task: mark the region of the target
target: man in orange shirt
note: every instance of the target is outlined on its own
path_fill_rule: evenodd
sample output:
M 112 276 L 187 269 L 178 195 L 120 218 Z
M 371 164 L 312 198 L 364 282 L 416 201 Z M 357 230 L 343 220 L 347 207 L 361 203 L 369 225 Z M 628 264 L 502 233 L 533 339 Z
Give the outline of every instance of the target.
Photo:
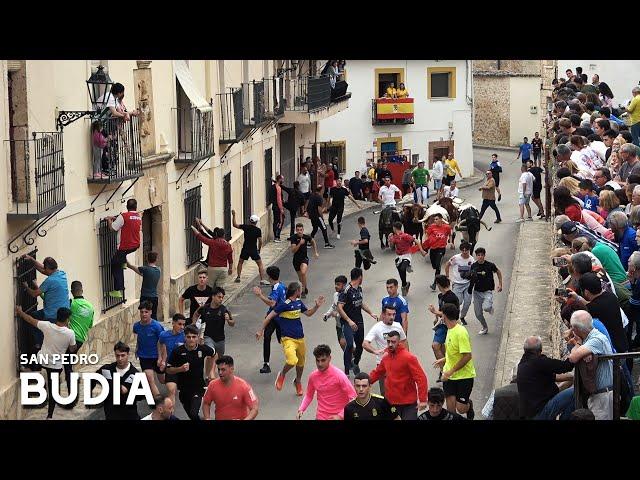
M 211 404 L 215 402 L 215 420 L 254 420 L 258 414 L 258 399 L 250 385 L 244 380 L 234 375 L 234 362 L 232 356 L 223 355 L 215 361 L 218 368 L 219 378 L 210 382 L 203 399 L 203 415 L 205 420 L 211 420 Z

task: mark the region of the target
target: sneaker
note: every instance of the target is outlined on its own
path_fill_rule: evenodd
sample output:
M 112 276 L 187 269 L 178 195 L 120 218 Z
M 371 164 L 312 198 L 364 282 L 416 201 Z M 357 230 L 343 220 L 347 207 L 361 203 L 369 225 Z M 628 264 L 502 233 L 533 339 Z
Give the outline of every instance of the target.
M 304 394 L 303 387 L 301 382 L 299 383 L 294 379 L 293 383 L 296 391 L 296 395 L 299 396 L 303 396 Z
M 123 295 L 121 291 L 117 291 L 115 290 L 109 292 L 109 296 L 113 298 L 123 298 Z
M 269 364 L 265 363 L 261 369 L 260 368 L 260 373 L 265 374 L 271 373 L 271 370 Z
M 486 335 L 488 333 L 488 329 L 486 328 L 484 328 L 478 332 L 478 335 Z
M 356 375 L 360 373 L 360 370 L 359 365 L 354 363 L 352 366 L 352 368 L 354 375 Z
M 500 219 L 498 219 L 493 223 L 498 224 L 502 222 L 502 220 Z
M 525 221 L 525 219 L 524 218 L 520 218 L 516 220 L 516 223 L 521 223 Z
M 465 326 L 468 325 L 465 319 L 466 318 L 460 318 L 461 324 L 461 325 Z
M 337 239 L 340 239 L 341 238 L 339 232 L 336 236 Z
M 272 240 L 276 243 L 280 243 L 283 241 L 279 238 L 274 238 L 274 240 Z
M 239 276 L 235 278 L 234 283 L 240 283 L 241 281 L 241 280 Z
M 335 247 L 334 245 L 330 244 L 325 244 L 324 247 L 326 249 L 334 249 Z
M 542 212 L 538 212 L 537 215 L 539 217 L 545 217 L 545 214 Z
M 529 216 L 530 217 L 527 217 L 526 221 L 533 221 L 533 218 Z
M 475 416 L 475 413 L 473 409 L 473 404 L 472 400 L 469 400 L 469 410 L 468 410 L 466 415 L 468 420 L 473 420 Z
M 267 280 L 263 279 L 264 280 L 260 280 L 260 285 L 269 286 L 270 284 L 271 283 Z
M 275 387 L 277 391 L 281 391 L 283 387 L 285 379 L 285 377 L 282 373 L 281 371 L 280 371 L 277 376 L 275 383 Z
M 430 287 L 431 290 L 434 291 L 436 290 L 436 286 L 435 282 L 431 284 Z

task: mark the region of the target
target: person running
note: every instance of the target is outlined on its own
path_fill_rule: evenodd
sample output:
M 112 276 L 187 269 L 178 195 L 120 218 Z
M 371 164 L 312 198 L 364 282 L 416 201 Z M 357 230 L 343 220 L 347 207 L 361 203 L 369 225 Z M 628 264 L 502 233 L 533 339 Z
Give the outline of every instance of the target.
M 380 320 L 373 326 L 364 338 L 362 345 L 364 350 L 375 355 L 376 355 L 376 366 L 380 363 L 381 358 L 384 353 L 387 346 L 387 339 L 389 332 L 394 331 L 398 332 L 400 336 L 400 342 L 406 344 L 406 335 L 400 323 L 395 322 L 396 311 L 393 304 L 382 307 L 381 311 Z M 384 396 L 384 378 L 380 377 L 380 394 Z
M 156 320 L 152 318 L 152 303 L 148 301 L 140 303 L 138 308 L 140 317 L 140 320 L 133 325 L 133 331 L 137 336 L 137 341 L 136 356 L 139 358 L 141 370 L 145 373 L 153 395 L 157 395 L 160 393 L 156 384 L 154 372 L 159 375 L 165 373 L 161 366 L 158 350 L 158 343 L 160 335 L 164 331 L 164 327 Z
M 57 402 L 53 399 L 53 379 L 52 374 L 56 373 L 58 377 L 57 380 L 59 383 L 59 377 L 63 372 L 63 363 L 61 359 L 66 352 L 75 353 L 77 349 L 74 332 L 68 326 L 71 315 L 71 310 L 64 307 L 59 308 L 56 315 L 56 320 L 54 324 L 48 320 L 39 320 L 27 314 L 23 311 L 21 306 L 17 306 L 15 311 L 18 316 L 33 327 L 43 332 L 43 338 L 42 347 L 38 354 L 38 362 L 45 371 L 47 386 L 47 398 L 48 404 L 47 419 L 51 419 Z
M 383 204 L 386 207 L 391 206 L 395 206 L 396 202 L 395 197 L 396 193 L 402 194 L 401 190 L 394 184 L 391 183 L 391 177 L 384 177 L 383 184 L 380 188 L 378 194 L 378 202 Z
M 445 358 L 441 358 L 435 361 L 433 366 L 442 368 L 442 378 L 447 407 L 447 411 L 465 414 L 467 419 L 472 420 L 475 415 L 473 408 L 473 403 L 470 397 L 476 373 L 472 356 L 471 344 L 468 332 L 463 326 L 458 323 L 459 311 L 455 305 L 445 304 L 442 308 L 442 315 L 448 330 L 447 331 Z
M 241 279 L 241 274 L 244 262 L 250 258 L 255 261 L 258 267 L 261 285 L 269 285 L 269 282 L 265 278 L 264 266 L 260 256 L 260 252 L 262 248 L 262 234 L 261 230 L 257 225 L 259 217 L 254 214 L 250 216 L 249 224 L 244 224 L 238 225 L 236 222 L 235 210 L 232 210 L 232 223 L 234 228 L 243 230 L 244 234 L 244 240 L 237 266 L 237 275 L 234 283 L 240 283 Z
M 127 267 L 142 277 L 142 284 L 140 294 L 140 302 L 149 301 L 153 304 L 152 314 L 152 318 L 157 319 L 158 297 L 157 287 L 161 276 L 161 269 L 157 266 L 158 252 L 151 251 L 147 253 L 147 266 L 138 266 L 131 264 L 127 259 L 126 263 Z
M 308 249 L 309 244 L 313 247 L 315 258 L 319 258 L 319 255 L 317 245 L 315 241 L 311 236 L 304 234 L 304 227 L 302 223 L 298 223 L 296 226 L 296 234 L 289 239 L 291 244 L 290 248 L 293 253 L 293 266 L 303 287 L 302 298 L 304 299 L 308 293 L 307 280 L 307 274 L 309 262 Z
M 525 206 L 528 214 L 527 220 L 532 222 L 531 208 L 529 204 L 533 193 L 533 186 L 535 179 L 534 175 L 527 170 L 527 165 L 523 163 L 521 167 L 521 175 L 518 182 L 519 206 L 520 216 L 516 223 L 525 222 L 524 216 Z
M 429 197 L 429 189 L 428 185 L 430 180 L 430 174 L 429 170 L 424 167 L 425 163 L 423 159 L 418 162 L 418 167 L 414 169 L 411 175 L 415 186 L 416 203 L 423 204 L 427 204 Z
M 286 288 L 284 284 L 279 281 L 280 273 L 280 269 L 276 266 L 269 266 L 266 270 L 267 275 L 272 288 L 268 298 L 264 295 L 259 287 L 254 287 L 253 291 L 255 295 L 259 297 L 268 307 L 265 317 L 270 313 L 277 304 L 282 303 L 286 300 Z M 261 374 L 272 373 L 269 365 L 271 349 L 271 339 L 274 331 L 279 344 L 281 340 L 281 335 L 280 328 L 277 322 L 270 322 L 264 332 L 263 347 L 263 366 L 260 370 Z
M 185 340 L 184 330 L 186 323 L 186 318 L 181 313 L 175 313 L 172 319 L 172 329 L 163 331 L 159 337 L 158 344 L 158 348 L 160 363 L 160 369 L 165 372 L 159 376 L 160 382 L 166 385 L 168 392 L 173 403 L 175 403 L 175 396 L 177 389 L 177 379 L 176 375 L 170 375 L 166 373 L 167 363 L 174 349 L 184 344 Z
M 539 132 L 535 132 L 534 137 L 531 142 L 533 155 L 534 164 L 537 168 L 541 166 L 541 162 L 543 147 L 543 140 L 539 136 Z
M 428 410 L 418 416 L 418 420 L 423 421 L 455 421 L 466 420 L 464 417 L 455 412 L 451 412 L 443 408 L 445 401 L 445 395 L 443 390 L 438 387 L 431 387 L 428 392 Z
M 496 215 L 495 223 L 501 223 L 501 218 L 500 213 L 496 204 L 496 183 L 493 178 L 493 174 L 491 170 L 486 171 L 486 180 L 485 184 L 478 190 L 482 192 L 482 204 L 480 214 L 480 218 L 481 220 L 485 212 L 489 207 L 493 209 Z
M 341 317 L 337 307 L 338 307 L 339 298 L 346 286 L 348 281 L 345 275 L 340 275 L 334 278 L 334 288 L 335 290 L 332 304 L 330 308 L 323 316 L 323 321 L 327 321 L 329 319 L 335 319 L 336 323 L 336 332 L 338 341 L 343 352 L 346 347 L 346 342 L 342 327 Z
M 493 263 L 485 260 L 486 252 L 485 248 L 480 247 L 475 250 L 476 260 L 471 266 L 471 270 L 470 274 L 471 280 L 468 291 L 473 294 L 473 298 L 474 310 L 476 317 L 482 325 L 482 330 L 477 334 L 482 335 L 488 334 L 488 326 L 484 317 L 484 311 L 493 314 L 493 292 L 495 285 L 493 275 L 496 274 L 499 282 L 497 289 L 498 293 L 502 291 L 503 283 L 502 271 Z
M 70 303 L 71 316 L 69 322 L 69 328 L 74 332 L 76 343 L 76 351 L 78 351 L 85 342 L 89 331 L 92 328 L 94 319 L 94 306 L 83 297 L 83 284 L 79 281 L 73 281 L 71 284 L 71 291 L 73 298 Z M 64 364 L 65 377 L 68 390 L 70 389 L 70 375 L 72 371 L 72 364 L 68 362 Z M 66 353 L 73 353 L 69 351 Z
M 544 169 L 539 166 L 534 166 L 534 162 L 530 161 L 528 163 L 528 171 L 534 176 L 534 180 L 532 190 L 532 199 L 535 204 L 538 208 L 537 216 L 541 218 L 545 217 L 544 209 L 543 205 L 541 201 L 542 181 L 541 175 L 544 173 Z M 594 196 L 597 201 L 598 197 Z
M 492 159 L 489 166 L 489 169 L 492 173 L 493 178 L 495 182 L 496 191 L 498 194 L 498 201 L 501 201 L 501 194 L 499 186 L 500 182 L 500 173 L 502 173 L 502 167 L 498 159 L 498 154 L 492 154 Z
M 449 224 L 445 223 L 441 214 L 435 214 L 433 223 L 426 228 L 426 237 L 422 244 L 422 249 L 421 254 L 425 257 L 428 250 L 432 267 L 434 270 L 434 281 L 430 286 L 431 290 L 435 292 L 436 286 L 436 278 L 441 274 L 441 266 L 443 258 L 446 252 L 446 247 L 452 232 L 452 228 Z
M 140 420 L 147 421 L 171 421 L 180 420 L 174 415 L 175 407 L 175 400 L 168 394 L 161 394 L 154 397 L 153 412 Z
M 451 182 L 455 180 L 456 174 L 459 174 L 462 180 L 462 175 L 461 171 L 457 162 L 453 157 L 453 153 L 449 153 L 444 165 L 445 169 L 445 173 L 446 175 L 444 179 L 444 186 L 450 186 Z
M 142 227 L 142 213 L 137 211 L 137 201 L 131 197 L 126 203 L 127 212 L 122 213 L 117 216 L 107 217 L 107 220 L 109 228 L 119 233 L 119 242 L 117 250 L 111 260 L 111 271 L 113 279 L 113 290 L 109 292 L 109 296 L 116 298 L 123 298 L 123 292 L 125 288 L 124 279 L 123 266 L 126 268 L 127 255 L 136 251 L 140 246 L 140 234 Z
M 352 268 L 350 275 L 351 281 L 344 289 L 339 296 L 337 308 L 342 320 L 342 328 L 346 343 L 346 347 L 344 351 L 344 362 L 345 374 L 348 375 L 352 369 L 355 374 L 360 373 L 359 363 L 362 356 L 364 335 L 364 322 L 362 314 L 362 310 L 366 311 L 373 319 L 378 320 L 377 315 L 373 314 L 370 308 L 363 300 L 362 284 L 363 280 L 363 274 L 361 269 L 357 268 Z
M 358 204 L 348 188 L 342 185 L 342 178 L 338 178 L 336 181 L 336 185 L 330 189 L 329 194 L 331 201 L 331 205 L 329 209 L 329 217 L 328 222 L 333 233 L 334 229 L 333 220 L 337 218 L 337 234 L 336 238 L 340 240 L 343 213 L 344 213 L 345 198 L 349 198 L 356 206 L 360 211 L 363 208 Z
M 362 372 L 355 376 L 354 381 L 354 385 L 357 397 L 347 404 L 344 409 L 343 416 L 344 420 L 401 420 L 394 407 L 382 396 L 371 393 L 371 384 L 369 374 Z
M 336 248 L 329 241 L 326 227 L 323 215 L 324 213 L 323 200 L 320 194 L 322 187 L 316 187 L 315 191 L 310 197 L 307 208 L 307 213 L 313 228 L 311 234 L 311 238 L 314 238 L 319 228 L 322 233 L 325 243 L 324 248 L 329 249 Z
M 258 399 L 249 383 L 234 374 L 234 361 L 232 357 L 227 355 L 221 355 L 216 361 L 219 377 L 209 383 L 203 398 L 203 420 L 211 420 L 211 404 L 215 403 L 215 420 L 254 420 L 259 412 L 259 403 Z
M 272 320 L 277 321 L 280 327 L 282 336 L 281 341 L 285 358 L 285 364 L 277 376 L 275 384 L 276 390 L 281 391 L 288 371 L 295 367 L 297 372 L 294 381 L 294 386 L 296 390 L 296 395 L 303 396 L 303 390 L 301 380 L 305 363 L 306 347 L 301 319 L 301 314 L 311 317 L 324 302 L 324 297 L 320 296 L 315 299 L 315 305 L 310 309 L 299 299 L 302 293 L 300 284 L 292 281 L 287 288 L 287 300 L 275 306 L 273 310 L 265 319 L 260 330 L 256 334 L 257 341 L 263 337 L 265 329 Z
M 521 158 L 522 156 L 522 163 L 525 164 L 530 160 L 531 151 L 532 149 L 532 145 L 528 142 L 528 138 L 524 136 L 523 142 L 519 147 L 519 151 L 516 160 Z
M 471 246 L 467 241 L 462 241 L 460 247 L 461 253 L 453 256 L 447 263 L 445 267 L 445 274 L 452 282 L 452 290 L 458 298 L 461 306 L 460 317 L 462 325 L 466 325 L 465 317 L 471 304 L 472 296 L 468 290 L 471 280 L 471 266 L 475 260 L 471 254 L 470 256 Z
M 434 324 L 433 328 L 434 332 L 432 344 L 432 348 L 434 355 L 437 360 L 445 357 L 445 344 L 447 332 L 447 328 L 443 318 L 442 309 L 445 304 L 452 304 L 459 308 L 459 300 L 455 293 L 450 288 L 450 281 L 445 275 L 437 275 L 435 282 L 440 292 L 438 295 L 438 310 L 431 303 L 428 308 L 431 313 L 435 315 Z M 437 383 L 441 382 L 442 371 L 440 369 Z
M 284 205 L 287 210 L 288 210 L 290 219 L 290 237 L 295 233 L 295 221 L 299 211 L 304 208 L 305 202 L 305 198 L 303 194 L 300 190 L 300 183 L 296 180 L 291 188 L 284 185 L 281 187 L 287 192 L 288 196 L 287 200 Z
M 195 421 L 200 420 L 199 413 L 202 401 L 203 391 L 206 385 L 204 378 L 205 371 L 204 366 L 206 358 L 212 358 L 215 354 L 215 350 L 206 345 L 199 345 L 198 341 L 199 331 L 195 325 L 187 325 L 184 330 L 185 338 L 185 343 L 175 348 L 170 356 L 167 366 L 167 374 L 176 375 L 180 401 L 189 418 Z M 207 382 L 214 378 L 213 363 L 211 370 L 207 371 Z
M 383 309 L 387 306 L 393 306 L 395 310 L 395 315 L 394 322 L 402 326 L 405 333 L 408 333 L 408 319 L 409 309 L 407 300 L 403 296 L 398 293 L 398 282 L 396 278 L 391 278 L 386 281 L 386 288 L 388 295 L 382 299 L 381 305 Z
M 317 392 L 317 405 L 316 420 L 342 420 L 346 405 L 356 397 L 356 392 L 347 375 L 331 364 L 331 348 L 327 345 L 322 344 L 315 347 L 313 351 L 317 369 L 309 375 L 306 391 L 297 413 L 297 419 L 300 420 Z
M 386 354 L 382 357 L 380 362 L 374 370 L 369 374 L 372 385 L 384 376 L 385 390 L 385 397 L 403 420 L 417 420 L 417 411 L 427 409 L 427 399 L 428 381 L 427 376 L 415 355 L 411 354 L 400 341 L 399 331 L 392 331 L 387 334 L 387 345 Z
M 215 355 L 212 359 L 205 361 L 205 370 L 215 372 L 213 362 L 225 353 L 225 334 L 224 332 L 225 324 L 231 327 L 235 327 L 235 321 L 231 314 L 223 303 L 226 292 L 222 287 L 215 287 L 210 303 L 207 303 L 198 309 L 194 314 L 193 322 L 197 327 L 199 319 L 199 336 L 203 339 L 203 344 L 208 346 L 215 351 Z
M 178 313 L 184 314 L 184 301 L 189 299 L 189 316 L 187 320 L 187 324 L 193 323 L 192 320 L 196 310 L 200 307 L 210 302 L 213 295 L 213 288 L 208 285 L 208 276 L 207 271 L 202 270 L 198 272 L 198 283 L 187 288 L 179 298 Z
M 364 270 L 368 270 L 372 265 L 378 263 L 375 261 L 370 249 L 370 234 L 366 226 L 365 219 L 363 216 L 357 218 L 357 223 L 359 228 L 360 238 L 359 240 L 351 240 L 351 245 L 359 247 L 354 251 L 355 259 L 355 267 L 359 268 L 364 267 Z
M 399 274 L 402 284 L 402 295 L 407 296 L 411 284 L 407 280 L 406 273 L 411 270 L 411 251 L 413 246 L 417 245 L 420 251 L 423 251 L 421 245 L 418 240 L 414 237 L 402 231 L 403 226 L 401 222 L 394 222 L 393 227 L 393 233 L 389 238 L 389 244 L 395 247 L 395 251 L 397 256 L 395 260 L 395 264 Z

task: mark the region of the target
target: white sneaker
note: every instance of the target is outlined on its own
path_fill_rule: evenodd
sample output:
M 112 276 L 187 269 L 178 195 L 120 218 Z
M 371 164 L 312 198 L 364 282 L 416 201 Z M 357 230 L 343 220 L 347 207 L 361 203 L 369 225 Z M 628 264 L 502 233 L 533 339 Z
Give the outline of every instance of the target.
M 486 335 L 488 333 L 488 329 L 486 328 L 478 332 L 478 335 Z
M 340 239 L 340 234 L 337 234 L 336 237 L 338 239 Z
M 281 243 L 282 240 L 280 239 L 274 239 L 273 241 L 276 243 Z
M 260 281 L 260 284 L 263 285 L 267 286 L 271 284 L 270 283 L 268 280 L 264 279 Z
M 528 217 L 527 220 L 528 221 L 533 221 L 533 218 L 532 217 Z
M 516 220 L 516 223 L 521 223 L 525 221 L 525 219 L 524 218 L 520 218 Z

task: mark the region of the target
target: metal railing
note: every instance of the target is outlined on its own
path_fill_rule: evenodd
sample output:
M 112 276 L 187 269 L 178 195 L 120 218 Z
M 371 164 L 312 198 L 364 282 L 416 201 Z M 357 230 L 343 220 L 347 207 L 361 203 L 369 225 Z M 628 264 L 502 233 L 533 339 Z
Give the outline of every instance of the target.
M 244 130 L 243 91 L 242 88 L 230 88 L 228 93 L 217 94 L 218 102 L 220 106 L 221 122 L 220 143 L 234 143 L 240 139 Z
M 195 107 L 190 108 L 176 108 L 177 124 L 177 155 L 175 161 L 177 163 L 196 163 L 200 161 L 211 157 L 215 154 L 214 149 L 214 131 L 213 110 L 203 112 Z
M 284 94 L 284 78 L 282 77 L 263 78 L 264 88 L 265 110 L 265 117 L 270 120 L 278 118 L 284 114 L 285 105 Z
M 21 256 L 16 259 L 16 295 L 15 306 L 21 306 L 23 311 L 28 314 L 33 315 L 37 309 L 37 298 L 31 296 L 24 287 L 22 283 L 26 282 L 32 288 L 32 282 L 36 280 L 37 271 L 33 262 L 23 259 Z M 20 354 L 29 354 L 33 353 L 35 342 L 32 332 L 27 323 L 16 316 L 16 350 L 18 360 Z M 37 254 L 37 248 L 27 254 L 35 259 Z M 17 370 L 20 371 L 20 362 L 17 360 Z
M 115 298 L 110 296 L 109 292 L 114 290 L 114 282 L 112 274 L 112 270 L 111 261 L 117 250 L 117 232 L 110 227 L 106 219 L 101 219 L 98 228 L 98 234 L 100 261 L 99 267 L 102 283 L 103 313 L 112 308 L 118 305 L 126 302 L 126 298 Z M 116 268 L 122 268 L 120 265 Z
M 202 244 L 192 233 L 191 227 L 194 223 L 195 218 L 201 218 L 201 186 L 198 186 L 185 191 L 184 205 L 185 217 L 186 250 L 187 256 L 187 265 L 192 265 L 200 260 L 202 256 Z
M 97 144 L 92 131 L 91 136 L 93 156 L 92 160 L 93 168 L 92 175 L 87 179 L 91 183 L 105 183 L 118 182 L 142 176 L 142 161 L 141 142 L 139 128 L 139 120 L 137 116 L 132 116 L 129 121 L 125 122 L 119 117 L 112 117 L 101 120 L 102 126 L 102 133 L 106 140 L 106 145 L 103 149 Z M 95 175 L 96 165 L 100 165 L 102 175 Z
M 382 151 L 371 151 L 367 152 L 368 159 L 369 159 L 375 162 L 382 161 L 394 163 L 401 163 L 405 161 L 405 160 L 411 162 L 412 160 L 411 149 L 403 149 L 403 150 L 380 152 Z
M 331 104 L 331 82 L 329 76 L 322 76 L 312 77 L 304 76 L 306 77 L 293 78 L 284 80 L 285 109 L 291 111 L 297 111 L 312 112 L 327 107 Z
M 257 127 L 266 121 L 265 111 L 265 92 L 264 81 L 254 81 L 242 84 L 243 100 L 243 123 L 245 127 Z
M 44 217 L 65 207 L 64 173 L 65 169 L 62 132 L 32 132 L 32 139 L 26 140 L 8 140 L 11 174 L 12 199 L 15 206 L 14 211 L 10 216 L 27 216 L 37 218 Z
M 414 124 L 414 113 L 406 114 L 396 112 L 389 114 L 383 116 L 378 114 L 378 105 L 380 102 L 380 100 L 388 100 L 386 99 L 372 99 L 372 125 L 402 124 Z M 411 103 L 413 103 L 413 98 L 405 100 L 411 100 Z M 393 104 L 393 102 L 384 102 L 389 103 Z

